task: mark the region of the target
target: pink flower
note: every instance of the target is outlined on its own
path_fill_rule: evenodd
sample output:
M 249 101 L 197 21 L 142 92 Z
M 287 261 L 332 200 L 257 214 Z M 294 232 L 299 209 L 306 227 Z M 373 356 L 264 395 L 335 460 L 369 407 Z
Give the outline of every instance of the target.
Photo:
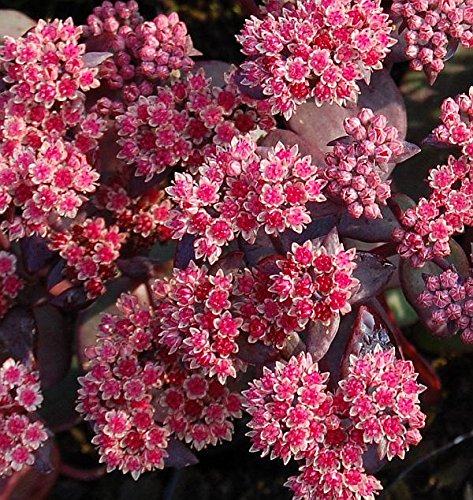
M 26 465 L 32 465 L 35 460 L 35 453 L 45 442 L 49 437 L 43 424 L 31 413 L 39 408 L 43 400 L 40 389 L 38 373 L 30 371 L 26 366 L 10 358 L 5 361 L 0 368 L 0 457 L 0 477 L 10 476 L 14 471 L 19 471 Z
M 248 334 L 248 342 L 253 343 L 259 341 L 282 350 L 292 333 L 305 331 L 312 322 L 320 321 L 324 324 L 329 324 L 336 316 L 345 314 L 351 310 L 349 299 L 358 286 L 358 280 L 351 275 L 356 266 L 354 250 L 345 251 L 341 244 L 329 250 L 324 247 L 321 241 L 312 242 L 308 241 L 302 245 L 292 244 L 292 250 L 285 257 L 273 262 L 270 267 L 257 266 L 251 270 L 246 270 L 238 277 L 236 293 L 240 298 L 236 305 L 243 319 L 242 329 Z
M 237 343 L 243 321 L 237 314 L 233 306 L 235 299 L 233 290 L 235 277 L 231 274 L 225 275 L 221 269 L 212 275 L 205 266 L 200 268 L 193 262 L 184 270 L 175 269 L 171 278 L 159 280 L 153 286 L 154 298 L 162 318 L 159 335 L 160 341 L 172 353 L 177 352 L 190 369 L 200 369 L 207 377 L 215 377 L 223 384 L 228 377 L 235 378 L 245 364 L 236 357 L 239 349 Z
M 169 226 L 174 230 L 173 237 L 180 238 L 186 233 L 195 234 L 196 257 L 206 257 L 212 264 L 220 255 L 223 247 L 240 235 L 251 244 L 255 241 L 258 231 L 262 229 L 268 234 L 277 234 L 289 228 L 299 233 L 311 222 L 310 205 L 326 200 L 323 191 L 326 182 L 309 156 L 301 157 L 296 146 L 288 149 L 279 142 L 274 148 L 258 151 L 256 144 L 247 136 L 233 139 L 230 146 L 218 146 L 216 151 L 198 171 L 197 175 L 176 173 L 173 184 L 166 190 L 177 207 L 171 211 Z
M 268 112 L 266 103 L 253 100 L 240 94 L 234 80 L 234 73 L 226 75 L 226 83 L 222 88 L 212 87 L 211 80 L 207 79 L 202 69 L 195 74 L 190 74 L 170 85 L 157 88 L 153 94 L 148 97 L 142 95 L 117 116 L 118 143 L 120 147 L 119 158 L 136 169 L 136 175 L 143 176 L 148 180 L 154 175 L 176 165 L 189 166 L 199 166 L 204 158 L 215 152 L 216 144 L 229 144 L 236 135 L 245 134 L 258 128 L 265 130 L 273 128 L 275 123 Z
M 88 297 L 92 299 L 102 294 L 105 290 L 105 282 L 117 275 L 118 271 L 116 263 L 122 245 L 126 239 L 127 235 L 120 232 L 119 227 L 115 225 L 107 227 L 104 218 L 87 219 L 80 223 L 74 223 L 69 230 L 55 231 L 51 234 L 49 247 L 54 251 L 58 251 L 60 256 L 66 260 L 65 278 L 70 280 L 73 284 L 83 284 Z
M 449 240 L 451 236 L 463 232 L 465 225 L 473 224 L 472 211 L 473 184 L 470 179 L 471 175 L 471 161 L 465 155 L 458 159 L 453 156 L 449 156 L 447 164 L 431 169 L 429 176 L 429 184 L 432 189 L 432 193 L 428 199 L 422 197 L 415 207 L 409 208 L 404 212 L 401 219 L 402 227 L 396 229 L 393 233 L 393 239 L 399 243 L 398 252 L 403 258 L 408 258 L 411 264 L 416 267 L 422 267 L 426 260 L 430 260 L 435 257 L 444 257 L 450 253 Z
M 373 498 L 382 485 L 373 477 L 365 473 L 362 457 L 372 442 L 378 447 L 378 452 L 390 459 L 397 455 L 402 458 L 411 445 L 417 444 L 420 438 L 419 429 L 424 426 L 425 415 L 420 411 L 418 397 L 424 388 L 415 381 L 417 377 L 411 363 L 396 359 L 394 349 L 383 351 L 378 344 L 373 350 L 350 358 L 347 376 L 339 382 L 339 386 L 335 394 L 327 389 L 328 373 L 321 373 L 309 354 L 303 353 L 291 358 L 288 363 L 277 362 L 273 370 L 264 369 L 262 377 L 250 383 L 249 389 L 243 393 L 244 399 L 243 406 L 250 415 L 249 432 L 253 444 L 250 451 L 260 451 L 263 456 L 270 453 L 272 458 L 282 458 L 285 463 L 292 459 L 301 461 L 300 475 L 291 477 L 286 484 L 298 499 L 309 498 Z
M 244 77 L 243 83 L 252 87 L 261 87 L 269 102 L 273 114 L 281 113 L 288 119 L 299 104 L 314 98 L 316 103 L 331 102 L 342 104 L 348 101 L 356 101 L 359 90 L 357 82 L 382 66 L 382 62 L 395 41 L 390 37 L 391 23 L 380 7 L 379 2 L 368 0 L 361 2 L 331 1 L 325 5 L 315 1 L 297 0 L 293 2 L 271 2 L 263 18 L 250 17 L 238 38 L 248 59 L 242 66 Z
M 16 256 L 12 253 L 0 249 L 0 318 L 3 317 L 11 306 L 14 300 L 23 286 L 23 280 L 16 274 L 17 262 Z
M 109 471 L 117 468 L 137 478 L 142 472 L 163 468 L 169 440 L 173 434 L 198 449 L 230 439 L 233 432 L 232 420 L 240 416 L 240 398 L 215 379 L 208 379 L 200 369 L 189 369 L 177 354 L 171 354 L 155 333 L 161 331 L 161 323 L 165 323 L 160 306 L 155 309 L 147 305 L 139 304 L 137 298 L 131 295 L 123 295 L 117 303 L 118 314 L 104 316 L 100 326 L 97 343 L 85 350 L 90 364 L 89 372 L 81 378 L 77 409 L 86 419 L 93 422 L 95 435 L 92 442 L 98 446 L 101 458 Z
M 168 372 L 169 386 L 162 394 L 159 403 L 162 407 L 166 415 L 164 420 L 171 431 L 175 432 L 177 437 L 192 445 L 195 449 L 199 450 L 209 445 L 215 445 L 223 440 L 231 440 L 234 429 L 232 419 L 241 417 L 241 404 L 239 396 L 235 393 L 231 393 L 227 387 L 215 380 L 207 381 L 205 377 L 199 372 L 180 370 L 176 367 Z
M 471 120 L 473 113 L 472 94 L 473 96 L 473 87 L 471 87 L 467 94 L 460 94 L 453 98 L 447 98 L 442 102 L 440 119 L 442 123 L 434 129 L 433 134 L 435 140 L 439 142 L 459 147 L 468 158 L 473 158 L 473 124 Z
M 45 236 L 49 232 L 51 216 L 74 218 L 85 199 L 84 194 L 94 192 L 99 175 L 92 167 L 92 153 L 97 149 L 97 141 L 103 134 L 106 124 L 98 115 L 85 109 L 85 92 L 100 85 L 96 77 L 97 70 L 86 67 L 82 57 L 85 47 L 78 43 L 82 30 L 69 19 L 64 22 L 57 20 L 50 23 L 40 20 L 35 28 L 17 40 L 7 37 L 1 49 L 3 78 L 7 88 L 0 99 L 0 155 L 2 162 L 0 169 L 0 214 L 3 214 L 0 228 L 7 230 L 11 240 L 34 234 Z

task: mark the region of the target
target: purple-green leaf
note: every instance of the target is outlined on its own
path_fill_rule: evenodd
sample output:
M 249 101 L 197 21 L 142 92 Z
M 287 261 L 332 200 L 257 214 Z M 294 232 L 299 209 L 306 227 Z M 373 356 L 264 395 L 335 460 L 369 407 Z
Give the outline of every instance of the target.
M 372 219 L 363 216 L 359 218 L 354 218 L 345 212 L 341 217 L 337 226 L 340 236 L 346 238 L 350 238 L 369 243 L 387 242 L 391 241 L 393 231 L 400 226 L 398 221 L 389 207 L 384 206 L 380 209 L 384 218 Z
M 357 251 L 356 255 L 356 259 L 357 266 L 352 275 L 360 281 L 360 286 L 356 292 L 350 297 L 350 305 L 358 305 L 375 296 L 382 292 L 390 280 L 395 268 L 391 263 L 368 252 Z

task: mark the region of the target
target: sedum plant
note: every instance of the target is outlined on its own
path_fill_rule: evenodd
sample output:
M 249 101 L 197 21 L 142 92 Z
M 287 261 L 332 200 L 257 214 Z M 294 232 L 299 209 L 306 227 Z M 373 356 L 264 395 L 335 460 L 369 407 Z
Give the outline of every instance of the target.
M 1 91 L 0 96 L 0 472 L 6 489 L 34 465 L 44 470 L 60 468 L 54 453 L 54 432 L 74 427 L 80 415 L 93 432 L 92 440 L 107 471 L 118 469 L 136 479 L 145 472 L 195 463 L 197 451 L 232 439 L 239 419 L 247 428 L 251 450 L 284 462 L 295 461 L 299 471 L 286 482 L 296 499 L 371 499 L 383 488 L 374 474 L 388 459 L 401 458 L 420 441 L 426 418 L 419 401 L 430 380 L 416 372 L 424 363 L 407 346 L 383 296 L 388 288 L 400 287 L 433 336 L 459 335 L 465 343 L 473 343 L 473 287 L 471 250 L 454 239 L 473 224 L 473 108 L 471 90 L 443 101 L 439 123 L 424 143 L 450 149 L 446 164 L 433 165 L 426 180 L 431 193 L 415 202 L 398 191 L 391 178 L 395 167 L 421 150 L 407 141 L 404 101 L 389 73 L 394 62 L 409 61 L 412 71 L 424 70 L 431 84 L 458 45 L 471 46 L 473 11 L 469 3 L 356 0 L 266 0 L 260 5 L 242 1 L 251 14 L 237 38 L 246 60 L 237 67 L 203 60 L 176 12 L 144 21 L 134 0 L 96 6 L 83 27 L 66 20 L 40 21 L 20 38 L 5 37 L 0 50 Z M 76 410 L 50 417 L 48 391 L 59 388 L 71 365 L 79 368 Z

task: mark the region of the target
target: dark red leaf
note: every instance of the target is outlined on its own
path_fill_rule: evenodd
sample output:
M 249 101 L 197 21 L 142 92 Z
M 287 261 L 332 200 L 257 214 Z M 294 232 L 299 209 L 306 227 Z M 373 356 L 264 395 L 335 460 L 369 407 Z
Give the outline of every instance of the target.
M 54 255 L 54 253 L 49 250 L 46 240 L 36 236 L 27 238 L 23 238 L 20 243 L 24 265 L 27 272 L 33 274 L 40 270 L 51 260 Z
M 251 245 L 247 242 L 240 236 L 238 238 L 238 246 L 243 252 L 245 256 L 246 263 L 250 266 L 254 266 L 262 259 L 275 253 L 274 245 L 270 237 L 263 231 L 259 231 L 257 235 L 255 243 Z
M 31 363 L 33 347 L 33 339 L 35 327 L 34 317 L 30 311 L 18 306 L 9 311 L 6 315 L 0 322 L 0 346 L 7 356 L 10 356 L 27 364 Z
M 94 68 L 98 66 L 103 62 L 114 55 L 110 52 L 87 52 L 82 56 L 85 66 L 89 68 Z
M 169 455 L 165 460 L 165 467 L 171 467 L 179 469 L 183 468 L 188 466 L 197 464 L 199 462 L 197 458 L 193 452 L 184 444 L 180 441 L 174 438 L 171 438 L 168 445 L 167 450 Z
M 237 251 L 232 251 L 222 257 L 215 263 L 211 266 L 209 270 L 209 274 L 215 275 L 220 269 L 224 271 L 224 273 L 229 273 L 233 272 L 237 270 L 242 266 L 244 257 L 244 253 Z
M 240 336 L 237 341 L 239 349 L 238 353 L 238 357 L 245 362 L 251 365 L 263 365 L 271 361 L 276 361 L 279 357 L 278 351 L 270 346 L 267 346 L 259 342 L 255 343 L 250 343 L 245 339 Z
M 338 313 L 331 318 L 329 325 L 325 325 L 318 321 L 311 321 L 306 331 L 302 337 L 305 343 L 307 352 L 311 354 L 315 361 L 319 361 L 327 353 L 338 331 L 340 324 L 340 315 Z
M 225 84 L 225 78 L 224 80 L 225 73 L 229 73 L 233 66 L 226 62 L 217 60 L 204 60 L 200 61 L 197 61 L 193 69 L 194 73 L 195 72 L 202 68 L 205 72 L 206 77 L 212 77 L 212 85 L 218 87 L 223 87 Z
M 50 387 L 60 381 L 66 374 L 70 367 L 72 355 L 72 332 L 68 328 L 63 316 L 59 310 L 51 305 L 47 304 L 33 309 L 37 332 L 35 346 L 36 359 L 40 375 L 42 388 Z
M 67 288 L 69 283 L 66 279 L 64 282 L 65 291 L 59 294 L 51 299 L 50 304 L 63 309 L 65 311 L 77 311 L 83 309 L 89 305 L 91 301 L 86 295 L 85 290 L 81 287 L 72 287 Z
M 396 127 L 400 134 L 401 139 L 406 138 L 407 128 L 407 114 L 404 100 L 398 87 L 392 78 L 388 70 L 384 69 L 379 71 L 375 71 L 372 75 L 370 85 L 360 83 L 360 87 L 361 93 L 358 100 L 358 108 L 366 107 L 371 109 L 377 114 L 382 114 L 387 117 L 389 125 Z
M 175 254 L 174 261 L 174 267 L 181 269 L 185 269 L 191 261 L 195 259 L 195 252 L 194 247 L 195 235 L 185 234 L 178 242 Z
M 118 259 L 117 265 L 122 274 L 131 278 L 144 281 L 150 279 L 155 278 L 162 274 L 164 268 L 163 263 L 148 257 L 140 256 L 136 256 L 125 259 Z
M 328 350 L 324 356 L 319 362 L 320 370 L 330 372 L 329 386 L 331 390 L 335 390 L 341 377 L 341 362 L 346 349 L 346 345 L 358 313 L 358 309 L 356 308 L 349 313 L 341 318 L 337 334 L 331 343 Z
M 2 41 L 4 36 L 10 36 L 14 38 L 20 37 L 37 24 L 33 19 L 18 11 L 10 9 L 0 9 L 0 37 Z M 13 2 L 9 5 L 15 5 Z
M 103 477 L 106 473 L 106 466 L 98 466 L 91 468 L 82 468 L 75 466 L 69 464 L 61 463 L 60 468 L 60 474 L 66 477 L 80 481 L 95 481 Z

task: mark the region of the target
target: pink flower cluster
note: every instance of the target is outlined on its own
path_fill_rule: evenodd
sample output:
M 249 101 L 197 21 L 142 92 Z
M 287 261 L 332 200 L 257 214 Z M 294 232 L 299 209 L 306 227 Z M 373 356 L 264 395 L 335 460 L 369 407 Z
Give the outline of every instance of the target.
M 17 263 L 16 256 L 12 253 L 6 251 L 0 250 L 0 319 L 3 317 L 11 306 L 13 301 L 17 296 L 23 286 L 23 282 L 16 273 Z
M 82 386 L 79 392 L 78 411 L 83 414 L 85 419 L 93 422 L 96 435 L 92 442 L 98 446 L 102 461 L 106 463 L 108 470 L 118 469 L 131 473 L 136 479 L 142 472 L 163 468 L 169 440 L 173 434 L 199 449 L 222 440 L 230 440 L 233 430 L 232 418 L 241 417 L 240 398 L 214 379 L 210 380 L 199 370 L 188 370 L 175 355 L 169 354 L 165 347 L 160 345 L 156 335 L 162 321 L 160 309 L 138 304 L 136 297 L 124 294 L 117 303 L 119 314 L 104 316 L 99 331 L 99 336 L 95 345 L 87 348 L 86 354 L 90 362 L 90 371 L 79 380 Z
M 240 94 L 231 74 L 227 76 L 227 82 L 223 88 L 213 87 L 202 69 L 195 74 L 191 74 L 165 87 L 158 87 L 153 95 L 149 97 L 140 96 L 138 100 L 127 108 L 123 114 L 117 117 L 120 150 L 118 157 L 130 165 L 136 166 L 136 175 L 146 176 L 146 180 L 168 168 L 178 165 L 187 166 L 199 166 L 207 155 L 215 151 L 215 144 L 229 144 L 234 137 L 254 130 L 258 127 L 266 131 L 274 127 L 275 121 L 268 113 L 267 104 L 263 101 L 255 101 Z
M 326 199 L 322 192 L 326 182 L 322 177 L 319 168 L 313 165 L 310 156 L 301 157 L 296 146 L 287 149 L 279 142 L 274 148 L 258 151 L 255 143 L 247 136 L 234 139 L 229 146 L 218 146 L 215 154 L 207 158 L 206 163 L 198 169 L 198 176 L 187 173 L 176 173 L 174 181 L 167 191 L 177 208 L 171 211 L 170 227 L 174 230 L 173 237 L 180 238 L 186 233 L 196 235 L 195 245 L 196 256 L 215 262 L 221 254 L 223 247 L 240 235 L 252 245 L 258 232 L 262 227 L 268 235 L 276 234 L 291 229 L 299 233 L 311 222 L 309 207 L 311 202 L 321 202 Z
M 355 249 L 345 250 L 342 244 L 338 244 L 335 248 L 327 249 L 320 241 L 316 242 L 307 241 L 302 245 L 292 243 L 292 248 L 285 258 L 277 263 L 280 270 L 279 274 L 271 277 L 272 283 L 270 289 L 280 301 L 280 308 L 287 314 L 297 319 L 299 325 L 304 325 L 310 320 L 328 323 L 334 314 L 345 314 L 351 311 L 349 299 L 359 285 L 358 280 L 351 275 L 357 266 L 355 260 Z
M 126 183 L 130 181 L 129 176 L 121 175 L 109 183 L 101 185 L 97 191 L 94 202 L 99 209 L 107 210 L 113 218 L 113 222 L 120 228 L 120 232 L 127 234 L 126 244 L 130 244 L 135 248 L 146 248 L 152 246 L 155 242 L 168 240 L 171 236 L 171 231 L 166 225 L 170 216 L 171 202 L 165 195 L 164 191 L 156 188 L 150 188 L 145 194 L 133 197 L 128 193 Z
M 114 54 L 101 65 L 99 76 L 113 90 L 120 90 L 120 97 L 127 103 L 136 101 L 139 96 L 149 96 L 154 93 L 155 83 L 162 84 L 169 80 L 171 76 L 179 76 L 181 72 L 186 73 L 195 65 L 190 56 L 197 54 L 193 47 L 186 25 L 180 21 L 177 13 L 173 12 L 168 16 L 160 14 L 151 21 L 143 21 L 138 11 L 138 5 L 134 0 L 127 2 L 118 1 L 114 4 L 107 1 L 94 9 L 93 14 L 88 17 L 84 32 L 87 42 L 87 47 L 93 50 L 100 49 Z
M 85 376 L 79 379 L 80 385 L 77 410 L 84 415 L 85 420 L 92 421 L 95 433 L 93 443 L 98 445 L 101 461 L 106 463 L 108 471 L 118 468 L 124 472 L 130 472 L 135 479 L 143 472 L 164 467 L 170 433 L 168 429 L 155 421 L 156 409 L 153 403 L 153 394 L 163 386 L 163 367 L 153 359 L 145 360 L 144 355 L 153 345 L 153 328 L 156 320 L 148 307 L 138 305 L 135 296 L 123 296 L 116 304 L 120 315 L 105 315 L 100 325 L 96 343 L 86 349 L 85 353 L 90 363 L 90 369 Z
M 421 306 L 428 308 L 432 308 L 432 322 L 437 325 L 448 325 L 448 329 L 452 334 L 460 331 L 462 340 L 467 343 L 473 343 L 473 276 L 464 279 L 453 270 L 446 270 L 438 276 L 434 275 L 425 276 L 426 289 L 418 296 L 418 301 Z
M 391 194 L 390 181 L 386 180 L 389 175 L 396 157 L 404 152 L 404 143 L 399 138 L 399 131 L 394 127 L 388 126 L 386 117 L 382 115 L 375 115 L 372 110 L 364 108 L 354 117 L 345 119 L 344 128 L 348 136 L 335 144 L 333 151 L 326 154 L 325 159 L 326 166 L 324 173 L 328 180 L 328 192 L 333 196 L 341 200 L 347 207 L 349 214 L 353 217 L 358 218 L 364 215 L 369 218 L 382 218 L 380 205 L 384 205 Z
M 199 267 L 192 261 L 185 270 L 175 269 L 171 278 L 154 281 L 153 290 L 153 298 L 162 318 L 161 328 L 158 334 L 161 342 L 171 353 L 177 352 L 180 358 L 191 369 L 200 369 L 207 377 L 215 377 L 223 384 L 229 376 L 235 378 L 245 364 L 235 356 L 239 349 L 237 344 L 243 320 L 235 314 L 233 306 L 235 299 L 233 292 L 235 281 L 233 274 L 226 274 L 220 269 L 213 276 L 205 266 Z
M 9 231 L 10 240 L 34 234 L 47 235 L 52 215 L 74 218 L 86 195 L 94 191 L 99 175 L 92 167 L 91 158 L 105 127 L 105 122 L 94 113 L 88 113 L 85 108 L 85 92 L 98 86 L 97 70 L 86 67 L 83 58 L 85 47 L 77 43 L 82 31 L 69 19 L 64 22 L 56 20 L 50 23 L 39 21 L 36 27 L 22 38 L 14 39 L 7 37 L 0 51 L 1 68 L 5 75 L 3 79 L 8 89 L 0 97 L 0 212 L 4 219 L 0 227 Z
M 395 229 L 393 233 L 393 238 L 398 244 L 398 253 L 404 258 L 408 258 L 413 267 L 422 267 L 426 261 L 438 257 L 444 257 L 450 253 L 449 239 L 453 235 L 463 232 L 464 226 L 473 224 L 473 190 L 471 160 L 464 156 L 457 158 L 450 156 L 447 163 L 429 171 L 429 185 L 433 190 L 428 200 L 422 197 L 416 206 L 408 209 L 403 213 L 401 220 L 403 227 Z
M 424 70 L 432 84 L 444 67 L 444 61 L 449 56 L 451 51 L 458 43 L 467 48 L 471 48 L 473 44 L 473 9 L 469 0 L 464 1 L 460 0 L 449 2 L 434 0 L 394 0 L 391 7 L 392 12 L 402 18 L 402 22 L 405 26 L 403 33 L 406 43 L 406 55 L 411 61 L 410 68 L 417 71 Z
M 447 98 L 442 102 L 440 119 L 442 123 L 434 129 L 433 136 L 436 141 L 454 146 L 458 146 L 467 157 L 473 159 L 473 87 L 470 87 L 468 94 L 461 94 L 453 98 Z
M 297 0 L 293 2 L 287 2 L 281 10 L 274 8 L 261 19 L 251 16 L 238 38 L 248 59 L 242 66 L 244 77 L 243 83 L 252 87 L 261 87 L 270 102 L 273 114 L 282 113 L 287 119 L 292 115 L 298 105 L 312 98 L 319 104 L 326 102 L 344 103 L 348 101 L 356 101 L 359 90 L 357 82 L 362 79 L 367 79 L 372 71 L 381 69 L 383 60 L 395 42 L 390 36 L 393 26 L 378 1 L 366 0 L 359 1 L 339 0 Z
M 395 230 L 392 238 L 399 243 L 398 251 L 401 256 L 410 260 L 411 266 L 420 267 L 427 261 L 437 257 L 444 257 L 450 253 L 449 241 L 450 237 L 463 232 L 465 227 L 473 225 L 473 128 L 469 121 L 473 113 L 471 90 L 468 95 L 462 94 L 454 98 L 448 98 L 441 105 L 441 124 L 433 132 L 433 139 L 439 143 L 461 148 L 463 155 L 457 158 L 453 155 L 449 156 L 446 164 L 437 166 L 429 171 L 429 185 L 432 191 L 428 199 L 422 197 L 417 205 L 405 211 L 401 219 L 402 227 Z
M 310 321 L 320 321 L 326 325 L 338 314 L 345 314 L 351 310 L 349 299 L 358 286 L 358 280 L 351 275 L 356 267 L 354 260 L 355 249 L 345 250 L 341 244 L 329 250 L 320 242 L 307 241 L 302 245 L 293 243 L 291 252 L 276 262 L 274 273 L 257 268 L 252 271 L 246 271 L 239 280 L 237 293 L 243 298 L 237 305 L 244 320 L 243 329 L 248 332 L 249 342 L 261 341 L 281 349 L 290 333 L 303 331 Z
M 104 218 L 97 217 L 74 223 L 69 230 L 56 231 L 51 234 L 49 247 L 54 251 L 58 251 L 60 255 L 66 262 L 65 277 L 74 284 L 83 284 L 88 297 L 92 299 L 102 294 L 105 290 L 104 283 L 117 274 L 117 268 L 116 261 L 120 254 L 120 249 L 126 238 L 126 234 L 120 232 L 120 228 L 115 225 L 107 227 Z
M 274 371 L 264 367 L 263 377 L 250 383 L 250 388 L 244 392 L 244 406 L 252 418 L 249 423 L 253 451 L 261 451 L 263 455 L 271 454 L 271 458 L 280 457 L 286 464 L 291 458 L 301 462 L 300 475 L 289 478 L 287 484 L 293 491 L 296 499 L 316 498 L 329 500 L 335 498 L 354 499 L 373 498 L 382 485 L 373 477 L 367 474 L 363 464 L 363 455 L 371 444 L 377 446 L 380 457 L 387 456 L 388 460 L 398 455 L 402 458 L 411 445 L 417 445 L 421 438 L 419 431 L 424 425 L 425 415 L 420 411 L 418 398 L 424 387 L 417 383 L 412 363 L 396 359 L 394 349 L 384 351 L 378 347 L 371 352 L 351 357 L 347 376 L 341 380 L 335 394 L 327 389 L 328 373 L 321 373 L 309 354 L 303 353 L 290 359 L 287 365 L 277 361 Z
M 31 414 L 40 406 L 43 399 L 41 394 L 38 373 L 29 371 L 26 366 L 10 358 L 3 362 L 0 368 L 0 477 L 9 476 L 15 471 L 21 470 L 24 466 L 33 464 L 35 459 L 34 454 L 44 443 L 49 438 L 44 425 Z
M 210 380 L 199 371 L 185 369 L 176 362 L 166 373 L 167 385 L 159 400 L 159 404 L 165 413 L 164 421 L 167 427 L 180 439 L 191 444 L 197 451 L 209 445 L 214 446 L 222 441 L 231 441 L 234 429 L 232 419 L 241 418 L 241 399 L 239 395 L 230 391 L 225 385 L 214 379 Z

